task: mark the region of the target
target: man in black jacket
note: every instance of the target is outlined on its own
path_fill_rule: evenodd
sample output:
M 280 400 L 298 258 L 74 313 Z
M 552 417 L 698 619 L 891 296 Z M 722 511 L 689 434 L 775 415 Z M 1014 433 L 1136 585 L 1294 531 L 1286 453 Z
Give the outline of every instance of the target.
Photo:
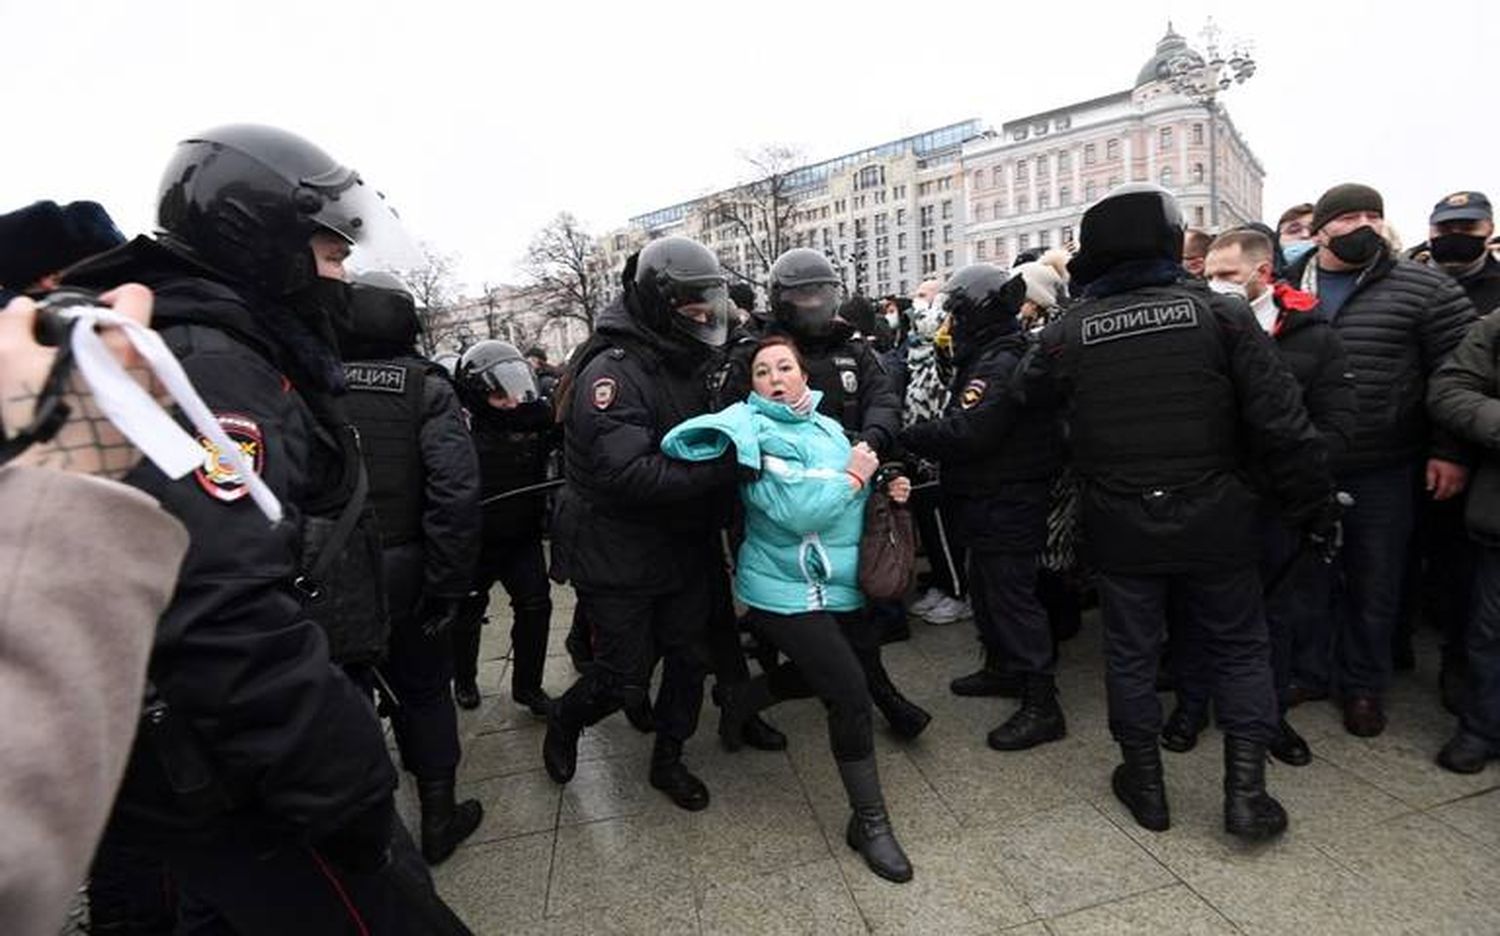
M 330 665 L 327 637 L 303 610 L 292 584 L 298 573 L 303 505 L 325 496 L 335 479 L 351 475 L 334 435 L 343 428 L 336 396 L 345 386 L 332 323 L 348 312 L 342 263 L 354 242 L 388 235 L 395 218 L 368 184 L 307 141 L 275 128 L 241 125 L 219 128 L 181 142 L 163 177 L 158 206 L 158 238 L 138 238 L 71 271 L 67 284 L 97 288 L 125 281 L 144 282 L 156 293 L 155 325 L 221 424 L 288 508 L 286 520 L 273 529 L 250 501 L 248 484 L 207 447 L 204 465 L 191 476 L 173 482 L 145 462 L 125 479 L 153 495 L 188 528 L 193 540 L 172 602 L 159 624 L 150 670 L 155 691 L 115 806 L 108 838 L 134 852 L 163 859 L 196 925 L 236 933 L 412 932 L 437 900 L 429 878 L 401 859 L 392 798 L 395 776 L 373 708 L 341 670 Z
M 878 352 L 869 342 L 856 338 L 853 327 L 837 316 L 842 283 L 825 256 L 815 250 L 797 247 L 778 256 L 769 273 L 769 313 L 757 337 L 746 336 L 730 349 L 728 372 L 718 399 L 721 406 L 746 399 L 751 389 L 750 366 L 759 336 L 780 334 L 793 338 L 804 359 L 810 387 L 823 393 L 818 411 L 840 422 L 852 442 L 864 441 L 885 461 L 897 455 L 897 439 L 901 426 L 902 400 Z M 881 660 L 882 625 L 880 620 L 869 613 L 852 617 L 846 634 L 865 671 L 873 701 L 896 734 L 905 739 L 917 738 L 930 721 L 930 714 L 904 696 L 893 683 Z
M 1062 465 L 1062 437 L 1055 407 L 1021 403 L 1008 391 L 1030 345 L 1017 317 L 1026 300 L 1027 280 L 985 263 L 960 269 L 943 287 L 956 371 L 943 417 L 911 425 L 900 434 L 901 444 L 912 453 L 939 461 L 943 484 L 943 510 L 955 520 L 955 541 L 969 553 L 969 579 L 976 621 L 986 653 L 1022 680 L 1022 704 L 1007 721 L 989 733 L 987 743 L 997 751 L 1022 750 L 1066 736 L 1065 719 L 1056 698 L 1055 647 L 1046 613 L 1038 598 L 1038 557 L 1046 542 L 1050 484 Z
M 390 633 L 388 656 L 380 668 L 393 694 L 391 719 L 403 766 L 416 777 L 421 813 L 421 851 L 430 865 L 443 861 L 479 825 L 483 810 L 475 799 L 455 804 L 455 781 L 460 752 L 456 714 L 449 688 L 451 665 L 447 633 L 457 618 L 459 604 L 466 594 L 479 545 L 477 464 L 459 404 L 446 375 L 416 352 L 419 323 L 412 295 L 389 273 L 362 274 L 351 287 L 350 319 L 337 327 L 347 386 L 346 409 L 359 432 L 369 480 L 370 498 L 379 516 Z
M 1261 839 L 1279 835 L 1288 824 L 1284 809 L 1264 789 L 1265 744 L 1275 736 L 1277 718 L 1256 561 L 1255 496 L 1243 479 L 1252 452 L 1270 487 L 1301 526 L 1329 536 L 1332 492 L 1322 441 L 1307 419 L 1300 393 L 1242 300 L 1214 295 L 1204 285 L 1181 280 L 1182 216 L 1174 198 L 1160 187 L 1137 182 L 1117 188 L 1083 215 L 1080 251 L 1069 264 L 1073 286 L 1083 288 L 1083 299 L 1044 329 L 1025 382 L 1027 393 L 1056 390 L 1066 399 L 1074 464 L 1081 480 L 1081 519 L 1098 580 L 1105 633 L 1110 726 L 1125 761 L 1113 775 L 1113 790 L 1143 827 L 1162 831 L 1170 822 L 1158 743 L 1162 720 L 1154 683 L 1169 603 L 1183 608 L 1182 623 L 1205 650 L 1213 675 L 1215 709 L 1225 737 L 1224 828 L 1240 838 Z
M 1445 501 L 1461 494 L 1467 481 L 1465 449 L 1444 432 L 1430 430 L 1424 404 L 1428 376 L 1457 344 L 1475 318 L 1472 305 L 1452 278 L 1421 264 L 1393 256 L 1384 238 L 1383 202 L 1379 193 L 1366 185 L 1346 184 L 1329 189 L 1315 204 L 1313 227 L 1319 249 L 1288 268 L 1287 281 L 1319 299 L 1318 315 L 1331 323 L 1344 345 L 1355 381 L 1359 410 L 1351 445 L 1333 461 L 1339 489 L 1352 495 L 1356 504 L 1344 521 L 1345 544 L 1337 567 L 1342 589 L 1330 659 L 1303 660 L 1294 676 L 1293 701 L 1321 697 L 1334 689 L 1342 695 L 1345 728 L 1363 738 L 1380 734 L 1386 726 L 1383 698 L 1392 670 L 1391 646 L 1416 510 L 1416 489 L 1420 482 L 1433 501 Z
M 1211 290 L 1246 297 L 1260 327 L 1270 334 L 1282 359 L 1298 383 L 1308 415 L 1332 456 L 1345 451 L 1352 437 L 1357 410 L 1353 380 L 1341 342 L 1329 324 L 1316 316 L 1317 299 L 1273 280 L 1274 248 L 1269 236 L 1248 227 L 1222 234 L 1210 247 L 1205 268 Z M 1267 744 L 1271 754 L 1283 762 L 1297 767 L 1309 763 L 1312 755 L 1306 743 L 1287 720 L 1293 650 L 1300 634 L 1325 631 L 1332 609 L 1329 567 L 1302 546 L 1299 531 L 1284 518 L 1270 491 L 1261 512 L 1261 570 L 1264 584 L 1272 589 L 1266 596 L 1266 617 L 1272 645 L 1272 664 L 1281 717 L 1276 736 Z M 1209 691 L 1199 647 L 1179 644 L 1173 656 L 1177 671 L 1177 706 L 1163 728 L 1162 745 L 1171 751 L 1191 750 L 1207 720 Z
M 592 639 L 593 661 L 552 707 L 543 748 L 544 765 L 555 782 L 567 783 L 575 773 L 577 737 L 585 727 L 646 696 L 657 655 L 664 659 L 664 670 L 654 709 L 656 731 L 649 780 L 683 810 L 702 810 L 709 804 L 708 788 L 681 763 L 682 745 L 696 730 L 706 668 L 703 632 L 710 610 L 708 575 L 718 553 L 714 539 L 726 507 L 732 500 L 736 472 L 731 458 L 692 464 L 667 458 L 658 445 L 670 427 L 710 409 L 709 375 L 727 336 L 728 299 L 717 258 L 703 246 L 685 238 L 671 237 L 651 242 L 625 266 L 623 296 L 603 313 L 563 392 L 565 478 L 554 516 L 553 578 L 572 583 Z

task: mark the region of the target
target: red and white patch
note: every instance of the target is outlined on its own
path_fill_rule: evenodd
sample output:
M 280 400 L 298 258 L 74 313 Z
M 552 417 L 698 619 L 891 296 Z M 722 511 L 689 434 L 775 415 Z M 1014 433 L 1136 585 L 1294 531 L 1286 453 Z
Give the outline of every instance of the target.
M 616 380 L 609 377 L 603 377 L 596 380 L 591 386 L 591 397 L 594 407 L 599 410 L 604 410 L 610 407 L 616 398 L 617 390 Z
M 986 382 L 981 379 L 973 379 L 965 386 L 960 397 L 960 408 L 969 409 L 976 405 L 983 399 L 986 388 Z
M 194 475 L 201 487 L 211 496 L 224 502 L 233 502 L 247 495 L 249 491 L 246 481 L 234 468 L 216 443 L 201 435 L 198 440 L 204 451 L 204 462 Z M 216 414 L 216 418 L 230 440 L 238 445 L 240 450 L 257 474 L 263 473 L 265 454 L 264 438 L 258 424 L 251 418 L 238 414 Z

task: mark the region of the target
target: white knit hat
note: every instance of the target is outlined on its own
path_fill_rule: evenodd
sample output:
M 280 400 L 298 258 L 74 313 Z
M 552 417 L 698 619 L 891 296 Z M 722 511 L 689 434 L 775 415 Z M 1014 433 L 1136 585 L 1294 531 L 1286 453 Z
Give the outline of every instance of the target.
M 1024 278 L 1027 287 L 1026 298 L 1045 310 L 1056 307 L 1062 298 L 1067 281 L 1066 270 L 1067 252 L 1059 250 L 1053 250 L 1044 255 L 1041 260 L 1025 263 L 1015 269 Z

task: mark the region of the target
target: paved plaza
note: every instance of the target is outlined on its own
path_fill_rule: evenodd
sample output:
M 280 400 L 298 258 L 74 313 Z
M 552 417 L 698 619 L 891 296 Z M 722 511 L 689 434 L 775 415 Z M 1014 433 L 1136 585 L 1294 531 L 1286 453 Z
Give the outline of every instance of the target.
M 477 933 L 659 934 L 782 933 L 1082 934 L 1351 933 L 1500 933 L 1500 766 L 1470 778 L 1445 773 L 1431 759 L 1453 725 L 1436 701 L 1435 646 L 1420 643 L 1418 672 L 1401 676 L 1390 700 L 1390 729 L 1379 739 L 1357 739 L 1343 732 L 1337 710 L 1327 703 L 1302 706 L 1291 715 L 1316 755 L 1307 768 L 1268 767 L 1268 783 L 1290 812 L 1292 828 L 1277 844 L 1246 848 L 1221 832 L 1221 738 L 1211 729 L 1189 755 L 1165 754 L 1174 827 L 1160 835 L 1139 829 L 1112 797 L 1108 778 L 1117 756 L 1107 732 L 1097 615 L 1087 615 L 1083 633 L 1064 647 L 1059 684 L 1070 727 L 1068 739 L 1030 752 L 1002 754 L 986 748 L 983 735 L 1015 707 L 1014 701 L 954 698 L 946 683 L 978 662 L 972 627 L 913 624 L 913 639 L 884 649 L 897 683 L 935 716 L 927 732 L 913 744 L 894 740 L 877 717 L 877 750 L 893 821 L 917 871 L 913 883 L 897 886 L 877 879 L 842 842 L 847 807 L 827 747 L 823 710 L 814 700 L 784 704 L 766 714 L 791 739 L 789 752 L 724 754 L 717 743 L 715 710 L 709 705 L 685 758 L 711 788 L 713 804 L 701 814 L 682 813 L 645 782 L 650 742 L 617 714 L 583 735 L 577 777 L 566 788 L 552 784 L 540 766 L 543 725 L 513 704 L 508 696 L 508 605 L 498 589 L 484 638 L 480 710 L 461 714 L 465 751 L 459 793 L 482 799 L 487 813 L 480 830 L 436 874 L 440 888 Z M 545 687 L 556 694 L 574 677 L 561 643 L 572 608 L 572 592 L 559 589 Z M 404 782 L 402 813 L 414 815 L 414 794 Z

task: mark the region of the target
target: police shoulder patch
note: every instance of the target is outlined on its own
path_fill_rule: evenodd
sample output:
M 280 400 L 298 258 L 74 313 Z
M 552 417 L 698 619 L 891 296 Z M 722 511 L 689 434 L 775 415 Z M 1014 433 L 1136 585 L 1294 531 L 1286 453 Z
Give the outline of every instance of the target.
M 235 469 L 216 444 L 206 437 L 199 435 L 199 442 L 204 451 L 204 462 L 195 472 L 195 478 L 204 491 L 216 499 L 226 502 L 236 501 L 248 494 L 247 481 Z M 256 422 L 248 416 L 231 413 L 220 413 L 216 418 L 230 440 L 236 444 L 257 474 L 263 474 L 265 462 L 265 445 L 262 431 Z
M 1089 315 L 1081 322 L 1082 344 L 1093 345 L 1116 340 L 1132 338 L 1165 331 L 1198 327 L 1197 305 L 1188 298 L 1175 301 L 1149 302 Z
M 985 380 L 975 378 L 967 383 L 960 396 L 960 407 L 967 410 L 978 404 L 983 399 L 987 385 Z
M 379 392 L 401 394 L 405 392 L 408 372 L 407 368 L 401 366 L 363 362 L 353 362 L 344 364 L 346 384 L 349 390 Z
M 611 377 L 599 377 L 592 383 L 590 392 L 593 405 L 598 411 L 607 409 L 614 403 L 617 393 L 617 385 L 615 379 Z

